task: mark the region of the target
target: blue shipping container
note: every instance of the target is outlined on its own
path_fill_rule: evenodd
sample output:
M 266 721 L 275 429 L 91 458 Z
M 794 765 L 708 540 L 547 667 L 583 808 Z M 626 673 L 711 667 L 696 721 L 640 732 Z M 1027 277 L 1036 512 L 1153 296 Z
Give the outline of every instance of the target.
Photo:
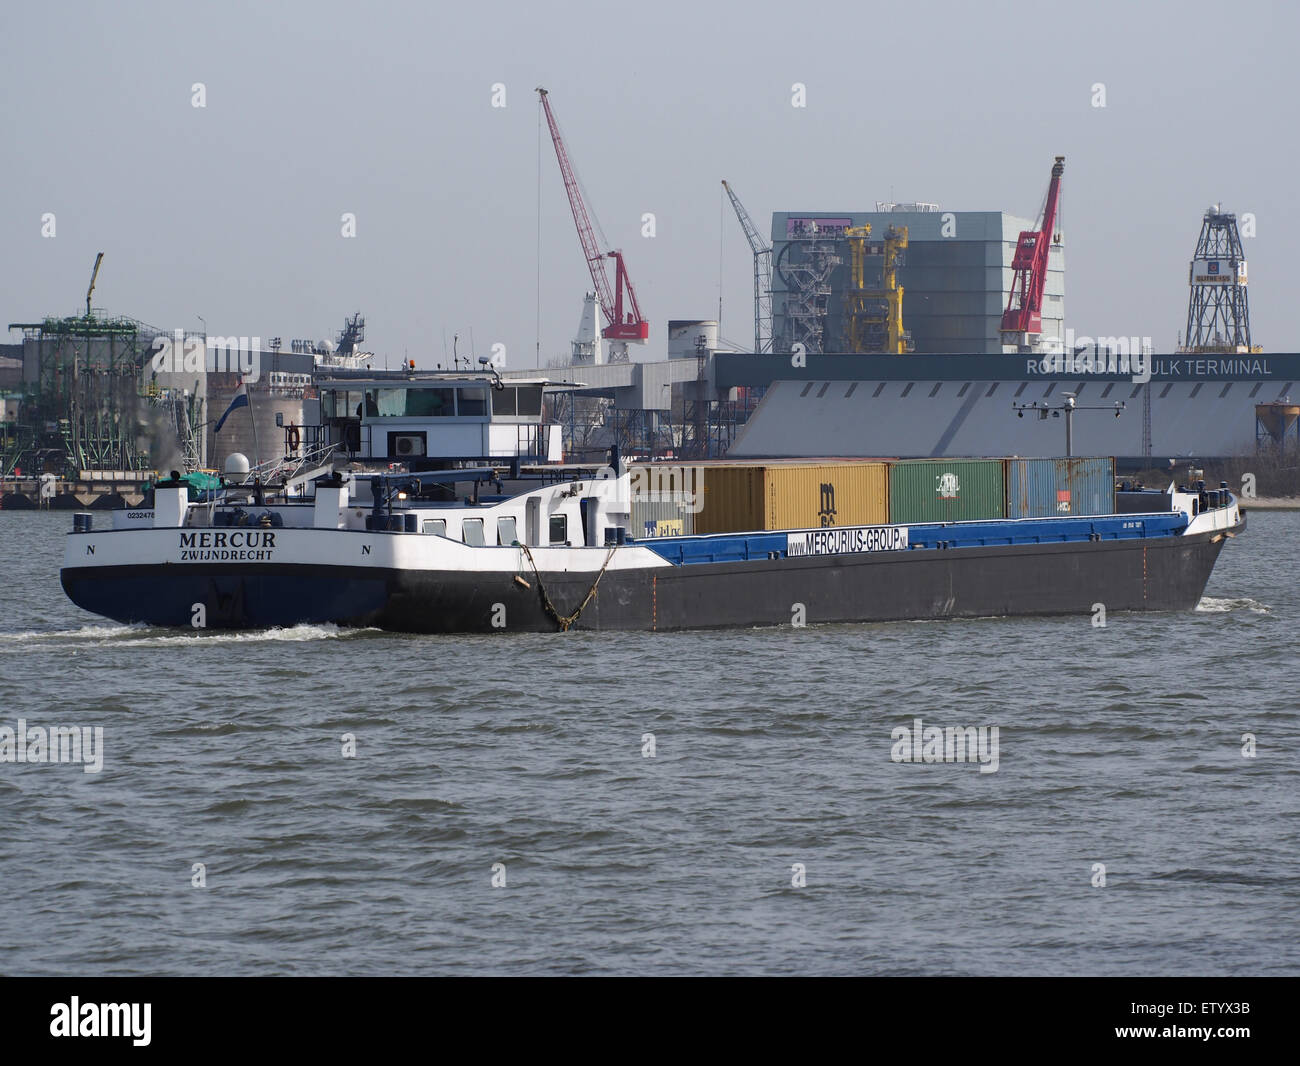
M 1114 460 L 1110 457 L 1073 457 L 1049 459 L 1006 459 L 1007 518 L 1040 518 L 1058 516 L 1094 516 L 1114 513 Z

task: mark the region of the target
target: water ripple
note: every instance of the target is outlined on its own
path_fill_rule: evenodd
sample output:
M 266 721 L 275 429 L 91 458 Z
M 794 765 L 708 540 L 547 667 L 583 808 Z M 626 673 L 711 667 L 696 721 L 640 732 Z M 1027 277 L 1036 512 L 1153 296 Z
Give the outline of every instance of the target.
M 1103 630 L 1089 616 L 686 633 L 428 637 L 316 626 L 241 633 L 185 633 L 103 623 L 69 605 L 56 578 L 66 515 L 0 514 L 0 532 L 19 530 L 28 546 L 7 574 L 0 634 L 5 690 L 0 726 L 102 726 L 104 767 L 91 775 L 74 763 L 5 763 L 0 732 L 0 881 L 10 893 L 0 916 L 0 972 L 28 974 L 704 974 L 1294 974 L 1300 967 L 1296 938 L 1257 933 L 1291 926 L 1300 897 L 1300 717 L 1291 694 L 1300 599 L 1300 514 L 1261 512 L 1225 550 L 1199 609 L 1182 615 L 1110 615 Z M 998 769 L 894 760 L 895 729 L 998 726 Z M 1092 886 L 1096 863 L 1107 867 L 1106 888 Z

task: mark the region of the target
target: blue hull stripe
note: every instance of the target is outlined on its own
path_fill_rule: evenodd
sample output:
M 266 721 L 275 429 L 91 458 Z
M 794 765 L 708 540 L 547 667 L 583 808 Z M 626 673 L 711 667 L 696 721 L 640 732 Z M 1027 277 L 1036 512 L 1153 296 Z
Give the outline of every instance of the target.
M 1090 517 L 978 521 L 908 525 L 908 550 L 1016 545 L 1155 538 L 1179 535 L 1187 526 L 1187 517 L 1181 512 Z M 675 565 L 684 565 L 785 557 L 789 535 L 803 531 L 772 532 L 635 539 L 635 543 L 649 549 Z

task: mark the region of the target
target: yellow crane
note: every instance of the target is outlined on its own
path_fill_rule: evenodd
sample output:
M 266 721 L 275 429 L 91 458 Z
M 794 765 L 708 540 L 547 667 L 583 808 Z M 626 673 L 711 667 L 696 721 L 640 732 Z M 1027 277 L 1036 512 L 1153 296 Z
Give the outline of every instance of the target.
M 902 254 L 909 245 L 908 227 L 890 227 L 886 234 L 883 273 L 883 282 L 889 309 L 888 342 L 887 351 L 892 354 L 904 354 L 913 350 L 910 334 L 903 329 L 902 307 L 904 288 L 898 283 L 897 268 L 902 262 Z
M 902 308 L 904 289 L 898 282 L 897 270 L 909 241 L 908 227 L 890 227 L 886 232 L 884 242 L 869 242 L 872 229 L 869 224 L 844 230 L 850 249 L 850 287 L 845 297 L 846 345 L 848 351 L 863 354 L 905 354 L 912 351 L 914 346 L 909 333 L 903 329 Z M 882 256 L 881 288 L 868 288 L 866 280 L 866 259 L 871 256 Z

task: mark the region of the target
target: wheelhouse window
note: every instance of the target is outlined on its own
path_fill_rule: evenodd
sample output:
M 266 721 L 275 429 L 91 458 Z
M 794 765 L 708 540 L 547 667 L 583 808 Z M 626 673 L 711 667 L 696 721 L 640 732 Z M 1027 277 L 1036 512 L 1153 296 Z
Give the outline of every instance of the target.
M 324 390 L 321 395 L 322 415 L 324 419 L 342 419 L 361 418 L 364 410 L 363 399 L 363 392 L 359 390 Z
M 442 536 L 446 536 L 446 521 L 442 519 L 425 519 L 422 526 L 423 533 L 428 534 Z
M 484 525 L 482 517 L 472 519 L 463 519 L 462 524 L 462 539 L 465 544 L 475 546 L 485 546 Z
M 487 414 L 487 404 L 486 387 L 477 387 L 459 388 L 457 398 L 457 415 L 463 417 L 479 417 Z
M 518 415 L 535 416 L 540 416 L 542 401 L 542 386 L 520 386 L 517 390 L 517 411 Z
M 516 517 L 512 516 L 497 518 L 498 544 L 505 546 L 509 546 L 517 541 Z
M 400 416 L 403 412 L 404 400 L 404 390 L 387 388 L 365 390 L 365 397 L 364 410 L 367 418 Z
M 366 417 L 452 417 L 455 413 L 455 388 L 378 388 L 365 390 L 364 410 Z
M 541 385 L 527 385 L 525 386 L 507 386 L 504 390 L 492 390 L 492 412 L 496 415 L 540 416 L 543 390 Z
M 402 413 L 409 417 L 450 417 L 455 414 L 454 401 L 455 390 L 450 388 L 413 388 L 405 390 L 405 403 Z
M 551 545 L 562 545 L 567 544 L 567 515 L 551 515 L 549 521 L 549 541 Z
M 517 389 L 513 387 L 507 387 L 500 390 L 493 390 L 491 396 L 492 414 L 497 415 L 515 415 L 517 411 Z

